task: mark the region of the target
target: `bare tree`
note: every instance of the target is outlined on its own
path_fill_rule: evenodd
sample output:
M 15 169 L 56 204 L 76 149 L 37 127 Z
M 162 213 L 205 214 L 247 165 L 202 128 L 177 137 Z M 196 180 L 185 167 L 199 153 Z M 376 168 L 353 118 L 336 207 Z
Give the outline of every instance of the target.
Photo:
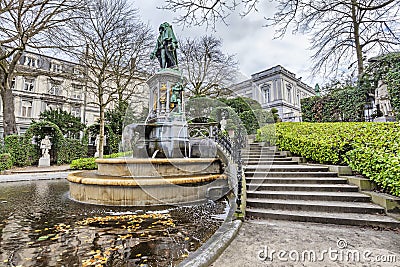
M 20 62 L 21 58 L 25 50 L 38 50 L 44 48 L 55 47 L 54 43 L 50 42 L 49 36 L 55 36 L 64 32 L 66 22 L 72 18 L 75 11 L 80 5 L 78 0 L 38 0 L 34 1 L 14 0 L 2 0 L 0 3 L 0 92 L 3 104 L 3 120 L 4 136 L 9 135 L 17 132 L 15 118 L 14 97 L 10 86 L 17 66 Z
M 131 25 L 133 34 L 129 35 L 129 41 L 123 40 L 117 40 L 121 42 L 118 46 L 118 50 L 115 53 L 115 60 L 110 65 L 117 92 L 117 99 L 118 103 L 128 102 L 138 91 L 137 89 L 142 87 L 146 81 L 146 78 L 154 65 L 149 56 L 151 52 L 154 41 L 154 37 L 149 26 L 141 22 L 138 22 Z
M 311 47 L 315 52 L 311 59 L 314 61 L 313 74 L 323 72 L 324 76 L 336 75 L 338 70 L 344 67 L 353 68 L 353 65 L 357 65 L 358 76 L 364 71 L 364 61 L 366 57 L 399 49 L 400 40 L 398 22 L 400 18 L 400 0 L 351 0 L 347 1 L 303 0 L 275 0 L 277 10 L 273 18 L 267 18 L 267 26 L 276 26 L 277 37 L 282 37 L 289 30 L 300 33 L 307 33 L 311 35 Z M 226 17 L 234 10 L 241 9 L 244 15 L 256 10 L 260 0 L 223 1 L 217 0 L 204 0 L 200 1 L 186 0 L 165 0 L 166 4 L 163 8 L 182 11 L 184 15 L 177 18 L 181 23 L 187 23 L 197 25 L 213 23 L 220 20 L 225 21 Z
M 139 67 L 144 60 L 146 48 L 148 45 L 150 30 L 136 19 L 136 11 L 129 6 L 125 0 L 96 0 L 87 2 L 86 7 L 83 11 L 82 18 L 75 20 L 71 26 L 75 35 L 75 39 L 81 41 L 81 47 L 86 47 L 86 52 L 84 48 L 74 52 L 85 69 L 88 86 L 88 92 L 92 97 L 93 102 L 88 102 L 98 106 L 100 118 L 99 121 L 100 127 L 99 156 L 103 158 L 105 111 L 109 104 L 117 99 L 122 100 L 123 97 L 128 97 L 135 92 L 134 88 L 128 92 L 128 88 L 131 88 L 133 81 L 137 77 L 141 70 Z
M 220 96 L 228 93 L 228 90 L 227 86 L 231 84 L 235 78 L 238 64 L 233 55 L 227 55 L 222 52 L 221 47 L 222 44 L 220 40 L 212 36 L 204 36 L 197 39 L 192 39 L 188 38 L 184 41 L 180 43 L 180 67 L 188 78 L 189 88 L 192 95 L 199 96 Z

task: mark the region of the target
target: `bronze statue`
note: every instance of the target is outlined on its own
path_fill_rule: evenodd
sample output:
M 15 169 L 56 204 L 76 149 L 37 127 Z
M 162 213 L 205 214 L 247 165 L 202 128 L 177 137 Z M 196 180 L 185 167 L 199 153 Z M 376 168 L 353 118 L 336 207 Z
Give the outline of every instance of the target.
M 178 64 L 176 50 L 178 47 L 178 43 L 173 31 L 172 27 L 169 23 L 165 22 L 160 25 L 159 30 L 159 36 L 154 50 L 151 54 L 151 59 L 158 58 L 160 65 L 162 69 L 168 68 L 172 68 L 177 67 Z

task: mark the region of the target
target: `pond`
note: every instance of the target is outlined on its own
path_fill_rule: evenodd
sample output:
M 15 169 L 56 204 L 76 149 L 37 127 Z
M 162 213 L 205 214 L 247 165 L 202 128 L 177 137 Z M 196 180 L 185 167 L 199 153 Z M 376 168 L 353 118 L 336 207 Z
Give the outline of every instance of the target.
M 175 207 L 168 207 L 150 210 L 140 210 L 130 207 L 118 207 L 96 206 L 74 202 L 67 197 L 69 188 L 67 180 L 48 180 L 45 181 L 0 183 L 0 266 L 117 266 L 175 266 L 204 243 L 219 227 L 227 215 L 229 208 L 227 201 L 208 202 L 202 205 Z

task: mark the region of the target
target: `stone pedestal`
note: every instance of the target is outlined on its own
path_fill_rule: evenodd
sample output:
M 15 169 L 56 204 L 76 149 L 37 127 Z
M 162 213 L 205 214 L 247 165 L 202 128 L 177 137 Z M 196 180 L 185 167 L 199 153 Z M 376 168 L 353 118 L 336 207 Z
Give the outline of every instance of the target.
M 149 156 L 157 157 L 161 155 L 163 157 L 175 158 L 190 157 L 190 147 L 187 122 L 185 116 L 185 99 L 183 90 L 173 90 L 180 84 L 186 83 L 186 79 L 182 75 L 180 71 L 172 69 L 163 69 L 151 77 L 147 82 L 150 89 L 149 115 L 146 122 L 149 130 L 146 134 L 145 138 L 148 145 L 148 150 Z
M 50 165 L 50 158 L 41 157 L 39 160 L 38 168 L 39 167 L 49 167 Z

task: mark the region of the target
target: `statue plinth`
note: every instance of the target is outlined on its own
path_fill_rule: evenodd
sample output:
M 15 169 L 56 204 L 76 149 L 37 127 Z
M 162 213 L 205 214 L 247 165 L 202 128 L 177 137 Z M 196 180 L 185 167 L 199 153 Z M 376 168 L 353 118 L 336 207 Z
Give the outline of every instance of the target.
M 184 107 L 184 101 L 183 88 L 182 84 L 186 83 L 186 78 L 184 78 L 179 70 L 173 69 L 162 69 L 151 77 L 147 82 L 150 89 L 149 114 L 146 121 L 148 134 L 146 138 L 149 156 L 158 157 L 158 154 L 167 157 L 189 157 L 190 152 L 189 143 L 188 127 L 185 116 Z
M 50 165 L 50 158 L 48 157 L 41 157 L 39 160 L 38 168 L 39 167 L 49 167 Z

